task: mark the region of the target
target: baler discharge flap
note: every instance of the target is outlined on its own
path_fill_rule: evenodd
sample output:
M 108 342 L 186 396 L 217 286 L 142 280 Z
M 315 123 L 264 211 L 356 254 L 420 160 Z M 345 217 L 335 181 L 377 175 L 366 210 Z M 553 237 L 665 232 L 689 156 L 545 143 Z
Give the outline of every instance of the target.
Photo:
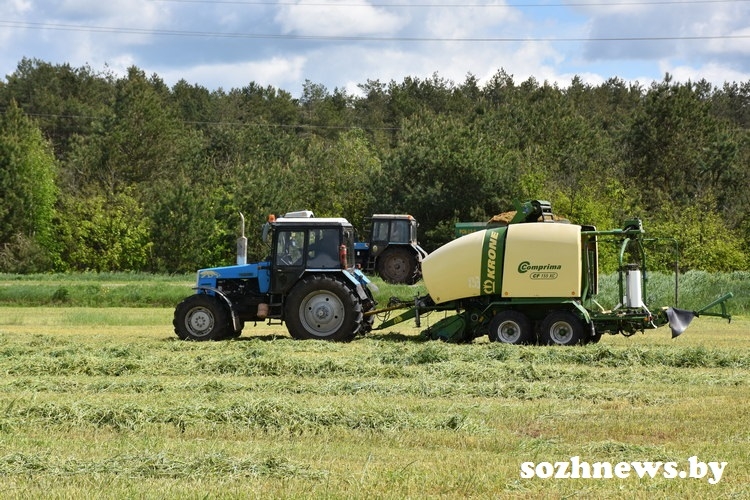
M 672 338 L 675 338 L 685 331 L 693 319 L 700 316 L 711 316 L 720 317 L 731 321 L 731 315 L 727 312 L 726 301 L 733 297 L 733 293 L 729 292 L 697 311 L 692 311 L 680 309 L 673 307 L 666 308 L 665 313 L 667 316 L 669 326 L 672 332 Z M 721 305 L 721 312 L 708 312 L 708 310 L 718 305 Z

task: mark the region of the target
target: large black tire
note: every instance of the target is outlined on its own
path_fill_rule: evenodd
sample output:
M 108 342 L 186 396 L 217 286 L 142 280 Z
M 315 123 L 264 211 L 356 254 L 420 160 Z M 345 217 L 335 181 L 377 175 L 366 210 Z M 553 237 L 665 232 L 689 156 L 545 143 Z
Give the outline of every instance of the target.
M 541 325 L 540 340 L 540 344 L 551 345 L 571 346 L 584 343 L 586 334 L 584 322 L 572 312 L 563 310 L 556 310 L 551 312 L 546 316 Z
M 536 340 L 532 324 L 528 317 L 519 311 L 507 310 L 496 314 L 490 322 L 488 335 L 491 341 L 517 345 L 526 344 L 533 344 Z
M 418 263 L 415 253 L 404 247 L 396 247 L 387 249 L 378 259 L 377 266 L 378 274 L 384 281 L 395 284 L 414 284 L 418 279 L 417 267 Z
M 362 327 L 364 321 L 362 304 L 352 290 L 343 283 L 331 277 L 316 275 L 312 275 L 301 280 L 291 291 L 286 299 L 285 318 L 290 335 L 296 339 L 316 339 L 345 342 L 352 340 Z
M 232 336 L 233 330 L 228 308 L 219 297 L 205 294 L 197 294 L 184 299 L 175 309 L 173 324 L 176 335 L 181 339 L 198 341 L 217 340 Z

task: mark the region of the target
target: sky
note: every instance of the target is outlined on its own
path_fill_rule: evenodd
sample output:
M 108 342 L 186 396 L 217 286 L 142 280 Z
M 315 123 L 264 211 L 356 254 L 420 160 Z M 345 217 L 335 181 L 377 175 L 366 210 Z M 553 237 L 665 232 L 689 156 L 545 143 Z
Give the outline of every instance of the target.
M 306 82 L 358 95 L 367 82 L 400 83 L 407 77 L 425 79 L 435 76 L 461 85 L 470 75 L 482 85 L 502 70 L 518 84 L 530 78 L 567 88 L 574 76 L 594 86 L 613 78 L 645 86 L 664 80 L 667 73 L 677 82 L 706 80 L 716 85 L 750 82 L 750 0 L 246 0 L 0 0 L 0 82 L 15 71 L 23 57 L 122 75 L 133 65 L 171 86 L 181 80 L 213 90 L 241 89 L 251 83 L 280 89 L 299 97 Z

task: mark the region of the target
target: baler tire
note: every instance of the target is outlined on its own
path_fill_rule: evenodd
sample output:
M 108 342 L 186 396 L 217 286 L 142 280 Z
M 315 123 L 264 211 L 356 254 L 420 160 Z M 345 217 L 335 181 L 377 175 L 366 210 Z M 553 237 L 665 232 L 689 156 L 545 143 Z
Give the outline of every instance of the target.
M 505 310 L 497 313 L 492 319 L 489 326 L 489 337 L 491 341 L 517 345 L 530 344 L 535 343 L 535 337 L 531 322 L 526 315 L 518 311 L 510 310 Z
M 232 334 L 233 330 L 230 318 L 230 314 L 227 307 L 218 297 L 206 294 L 195 294 L 182 301 L 175 309 L 173 324 L 176 335 L 183 340 L 202 341 L 225 339 Z
M 406 284 L 411 285 L 417 282 L 419 277 L 417 270 L 418 264 L 416 255 L 403 247 L 396 247 L 388 249 L 379 256 L 377 263 L 377 270 L 378 274 L 384 281 L 394 284 Z
M 347 342 L 353 339 L 363 326 L 364 319 L 362 308 L 362 304 L 352 290 L 340 281 L 327 276 L 314 275 L 305 278 L 292 289 L 286 300 L 285 319 L 289 333 L 293 338 L 301 340 L 314 339 Z
M 540 340 L 541 345 L 551 345 L 570 346 L 584 343 L 585 335 L 584 322 L 572 312 L 565 310 L 556 310 L 550 312 L 544 319 L 541 325 Z

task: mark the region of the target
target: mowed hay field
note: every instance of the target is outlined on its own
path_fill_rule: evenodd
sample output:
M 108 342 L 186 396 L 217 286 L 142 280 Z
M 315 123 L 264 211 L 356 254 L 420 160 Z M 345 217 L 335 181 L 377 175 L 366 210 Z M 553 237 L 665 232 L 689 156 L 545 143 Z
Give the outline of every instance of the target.
M 605 336 L 599 344 L 572 348 L 498 345 L 479 338 L 469 346 L 422 340 L 412 323 L 343 344 L 292 340 L 283 326 L 248 325 L 239 340 L 206 343 L 180 342 L 172 332 L 172 308 L 0 307 L 0 488 L 3 498 L 618 498 L 750 498 L 750 320 L 739 316 L 730 323 L 714 318 L 697 318 L 684 335 L 672 341 L 668 327 L 632 337 Z M 604 479 L 520 478 L 521 463 L 566 461 L 575 456 L 586 462 L 673 461 L 687 471 L 690 456 L 704 462 L 727 462 L 720 483 L 709 485 L 710 471 L 702 478 L 636 477 Z M 439 319 L 436 314 L 424 319 L 422 327 Z

